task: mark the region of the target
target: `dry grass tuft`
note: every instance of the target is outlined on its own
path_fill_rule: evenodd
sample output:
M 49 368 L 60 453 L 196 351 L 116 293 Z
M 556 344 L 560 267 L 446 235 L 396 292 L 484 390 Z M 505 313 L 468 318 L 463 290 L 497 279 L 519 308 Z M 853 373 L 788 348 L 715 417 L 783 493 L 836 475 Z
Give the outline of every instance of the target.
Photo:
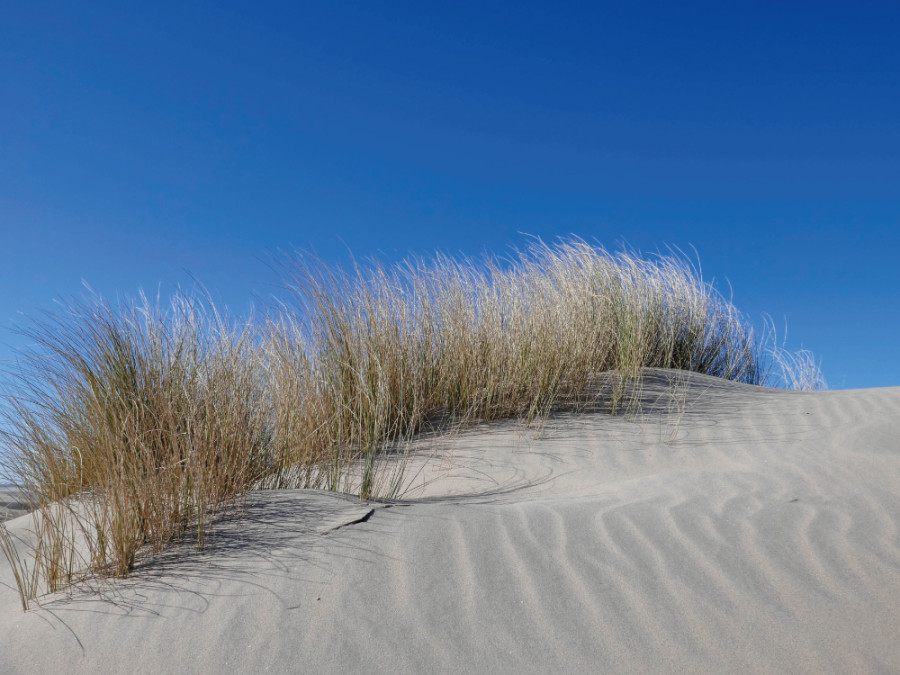
M 211 510 L 243 493 L 265 471 L 268 425 L 263 415 L 250 328 L 235 329 L 210 305 L 178 295 L 166 313 L 154 308 L 145 298 L 113 308 L 100 297 L 66 306 L 65 312 L 33 323 L 26 334 L 36 345 L 22 360 L 17 375 L 19 390 L 10 396 L 4 438 L 10 458 L 6 467 L 34 499 L 36 541 L 30 578 L 40 577 L 51 592 L 68 584 L 85 564 L 97 574 L 121 576 L 130 571 L 143 547 L 158 552 L 188 527 L 195 528 L 198 544 L 202 546 L 204 525 Z M 34 596 L 35 581 L 25 596 Z

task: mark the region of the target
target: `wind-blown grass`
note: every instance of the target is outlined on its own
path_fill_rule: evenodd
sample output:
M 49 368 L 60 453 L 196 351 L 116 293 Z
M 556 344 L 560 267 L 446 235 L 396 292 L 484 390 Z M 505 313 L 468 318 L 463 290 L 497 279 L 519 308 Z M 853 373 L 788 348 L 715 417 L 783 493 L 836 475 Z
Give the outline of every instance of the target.
M 26 333 L 35 343 L 16 374 L 20 389 L 8 399 L 6 442 L 7 469 L 34 499 L 39 533 L 33 557 L 36 571 L 51 591 L 66 585 L 84 564 L 95 572 L 120 576 L 130 571 L 142 546 L 161 551 L 174 536 L 194 526 L 201 544 L 207 512 L 246 490 L 247 485 L 263 473 L 268 441 L 266 421 L 262 416 L 249 328 L 234 329 L 210 307 L 177 295 L 166 314 L 152 307 L 145 297 L 114 308 L 100 298 L 67 306 L 65 312 L 34 323 Z M 75 536 L 83 537 L 88 547 L 76 561 Z
M 299 253 L 280 259 L 290 294 L 262 319 L 235 326 L 210 303 L 178 294 L 164 312 L 143 297 L 114 307 L 99 297 L 66 306 L 64 313 L 34 322 L 25 332 L 36 346 L 23 356 L 6 409 L 7 473 L 34 496 L 36 540 L 27 563 L 17 558 L 23 606 L 40 591 L 62 588 L 81 572 L 118 576 L 127 575 L 143 552 L 153 553 L 190 527 L 201 547 L 206 519 L 253 487 L 317 487 L 356 493 L 365 498 L 396 489 L 398 483 L 380 474 L 383 453 L 435 427 L 512 417 L 531 420 L 562 404 L 576 406 L 595 395 L 598 375 L 615 370 L 619 382 L 634 381 L 645 367 L 684 369 L 752 384 L 768 383 L 775 364 L 796 387 L 819 383 L 820 375 L 809 355 L 787 355 L 758 341 L 745 318 L 681 258 L 666 255 L 650 260 L 628 253 L 614 255 L 576 239 L 550 246 L 538 242 L 506 259 L 411 258 L 390 268 L 373 262 L 346 272 Z M 614 413 L 623 403 L 624 386 L 607 391 L 607 408 Z M 7 534 L 0 538 L 12 563 L 16 545 Z

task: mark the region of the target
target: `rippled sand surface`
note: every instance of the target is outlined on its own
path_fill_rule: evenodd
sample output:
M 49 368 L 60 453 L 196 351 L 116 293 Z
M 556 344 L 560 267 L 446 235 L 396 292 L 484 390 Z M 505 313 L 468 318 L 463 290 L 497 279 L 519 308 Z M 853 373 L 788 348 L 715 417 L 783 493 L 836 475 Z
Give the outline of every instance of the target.
M 561 672 L 897 673 L 900 650 L 900 388 L 810 393 L 787 392 L 730 383 L 703 376 L 650 373 L 638 409 L 615 418 L 591 412 L 553 416 L 539 431 L 508 422 L 429 442 L 407 465 L 406 500 L 372 504 L 314 490 L 254 493 L 241 516 L 219 521 L 203 554 L 184 546 L 101 592 L 45 598 L 42 608 L 23 614 L 14 591 L 0 585 L 0 672 L 454 672 L 533 673 Z M 0 557 L 0 582 L 11 583 L 10 569 Z M 28 516 L 8 522 L 10 528 L 28 528 Z

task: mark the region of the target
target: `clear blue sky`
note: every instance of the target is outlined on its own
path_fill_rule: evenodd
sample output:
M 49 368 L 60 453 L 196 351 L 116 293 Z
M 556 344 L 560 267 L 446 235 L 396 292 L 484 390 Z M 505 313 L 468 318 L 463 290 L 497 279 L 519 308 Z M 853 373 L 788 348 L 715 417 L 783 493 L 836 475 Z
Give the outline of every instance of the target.
M 312 246 L 329 262 L 381 252 L 388 259 L 433 251 L 472 254 L 525 243 L 520 231 L 551 239 L 571 232 L 615 249 L 622 240 L 647 253 L 671 246 L 697 247 L 705 277 L 734 290 L 734 303 L 759 326 L 764 312 L 789 329 L 787 346 L 814 350 L 832 388 L 900 386 L 900 11 L 895 3 L 842 2 L 576 3 L 415 2 L 299 3 L 35 2 L 3 3 L 0 37 L 0 362 L 20 340 L 7 329 L 19 315 L 53 307 L 53 298 L 81 293 L 82 278 L 106 296 L 191 284 L 192 273 L 235 312 L 245 312 L 254 294 L 268 297 L 277 278 L 264 261 L 271 250 Z

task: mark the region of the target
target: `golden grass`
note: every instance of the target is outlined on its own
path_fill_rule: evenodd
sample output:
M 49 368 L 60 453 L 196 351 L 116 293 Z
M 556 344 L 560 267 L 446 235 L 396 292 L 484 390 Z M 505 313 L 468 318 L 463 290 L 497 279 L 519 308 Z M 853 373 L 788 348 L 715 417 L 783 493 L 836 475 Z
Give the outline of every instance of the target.
M 210 307 L 178 295 L 166 314 L 153 308 L 145 298 L 114 308 L 100 298 L 67 306 L 65 313 L 35 322 L 27 333 L 37 346 L 24 359 L 18 375 L 19 389 L 9 400 L 5 441 L 10 457 L 7 468 L 34 499 L 38 536 L 32 557 L 37 573 L 51 591 L 66 585 L 84 564 L 93 572 L 122 576 L 131 569 L 142 546 L 158 552 L 187 527 L 195 527 L 200 545 L 208 512 L 245 491 L 248 484 L 263 472 L 268 439 L 249 330 L 233 328 Z M 79 553 L 71 544 L 77 533 L 88 546 Z
M 0 543 L 14 567 L 24 607 L 43 590 L 61 589 L 81 574 L 126 576 L 141 555 L 157 552 L 190 527 L 201 547 L 206 519 L 254 487 L 319 487 L 371 497 L 397 489 L 398 477 L 380 474 L 383 454 L 429 429 L 516 416 L 532 421 L 557 406 L 583 403 L 600 373 L 616 371 L 622 384 L 639 377 L 643 367 L 684 369 L 753 384 L 767 383 L 773 364 L 793 386 L 817 385 L 821 379 L 809 354 L 791 355 L 762 345 L 740 313 L 679 257 L 648 260 L 626 253 L 614 255 L 574 238 L 550 247 L 540 242 L 506 259 L 411 258 L 390 268 L 373 262 L 346 272 L 299 253 L 280 259 L 290 296 L 261 319 L 235 325 L 209 302 L 177 294 L 165 312 L 143 297 L 114 307 L 99 297 L 66 306 L 63 313 L 33 322 L 25 332 L 36 347 L 23 355 L 6 410 L 6 473 L 35 497 L 35 539 L 23 560 L 9 533 L 0 528 Z M 607 391 L 606 405 L 612 413 L 622 405 L 623 385 Z

